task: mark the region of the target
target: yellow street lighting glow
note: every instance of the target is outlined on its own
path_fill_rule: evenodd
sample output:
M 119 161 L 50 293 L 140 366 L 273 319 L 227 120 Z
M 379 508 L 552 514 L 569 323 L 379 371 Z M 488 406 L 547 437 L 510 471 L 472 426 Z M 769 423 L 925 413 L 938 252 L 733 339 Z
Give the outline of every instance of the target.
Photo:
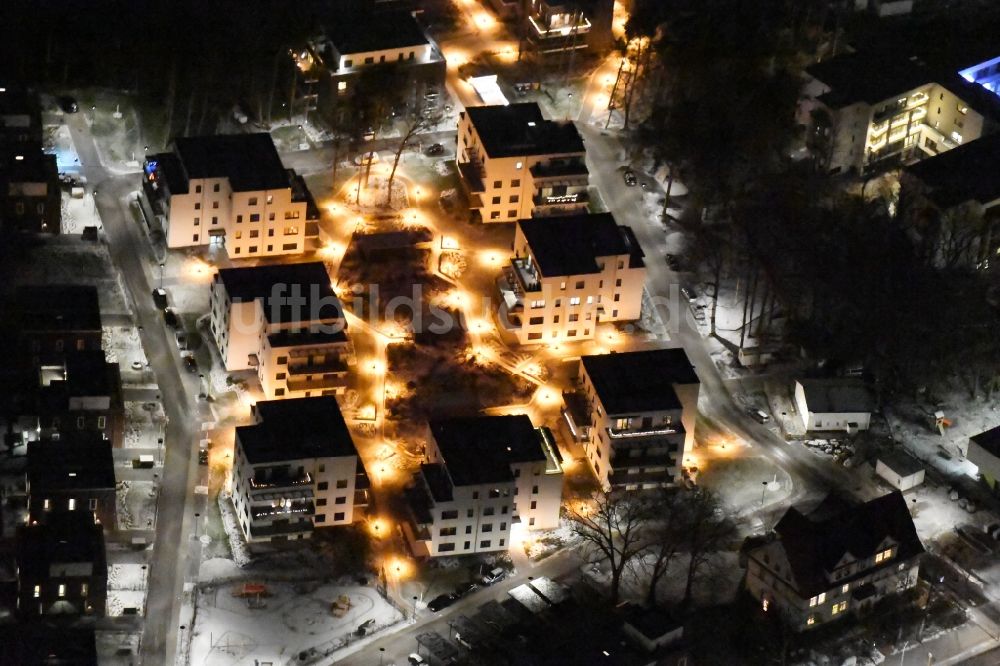
M 495 250 L 485 250 L 480 253 L 480 260 L 485 266 L 496 267 L 502 260 L 502 253 Z
M 373 359 L 366 364 L 366 369 L 370 374 L 377 375 L 382 375 L 385 371 L 385 366 L 384 362 L 379 359 Z

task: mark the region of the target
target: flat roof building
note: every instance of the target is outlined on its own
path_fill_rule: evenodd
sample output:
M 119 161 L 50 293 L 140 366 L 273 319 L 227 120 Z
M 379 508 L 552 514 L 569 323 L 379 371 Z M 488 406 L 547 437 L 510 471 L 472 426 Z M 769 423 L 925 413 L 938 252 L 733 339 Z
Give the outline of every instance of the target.
M 117 529 L 116 494 L 116 478 L 111 442 L 102 438 L 98 432 L 70 430 L 56 439 L 44 439 L 28 443 L 27 451 L 26 489 L 28 496 L 28 517 L 31 522 L 46 522 L 50 515 L 64 511 L 89 512 L 93 519 L 113 531 Z

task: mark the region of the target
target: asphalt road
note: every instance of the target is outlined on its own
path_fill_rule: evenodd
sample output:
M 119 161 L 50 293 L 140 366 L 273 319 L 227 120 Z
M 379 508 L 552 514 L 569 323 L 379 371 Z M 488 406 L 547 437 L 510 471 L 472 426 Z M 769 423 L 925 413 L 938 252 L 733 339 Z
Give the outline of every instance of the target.
M 197 395 L 197 380 L 182 372 L 176 347 L 150 297 L 152 281 L 145 268 L 156 263 L 143 230 L 135 224 L 125 202 L 127 195 L 139 188 L 138 175 L 116 176 L 104 168 L 82 113 L 66 117 L 81 164 L 80 171 L 86 175 L 100 213 L 112 260 L 122 276 L 127 298 L 133 310 L 145 353 L 158 382 L 167 420 L 165 435 L 165 454 L 157 508 L 156 534 L 149 570 L 146 611 L 140 658 L 142 664 L 173 664 L 184 577 L 184 564 L 189 549 L 177 546 L 186 543 L 193 518 L 187 500 L 192 494 L 196 456 L 191 455 L 199 423 L 198 406 L 191 397 Z

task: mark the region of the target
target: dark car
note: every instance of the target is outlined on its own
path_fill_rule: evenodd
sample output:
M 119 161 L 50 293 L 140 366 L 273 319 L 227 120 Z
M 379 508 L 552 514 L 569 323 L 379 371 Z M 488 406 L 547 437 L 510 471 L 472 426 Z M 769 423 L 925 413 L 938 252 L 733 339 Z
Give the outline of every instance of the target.
M 435 143 L 427 147 L 425 154 L 429 156 L 435 156 L 443 154 L 445 150 L 443 145 L 439 143 Z
M 460 584 L 456 587 L 455 595 L 459 598 L 466 596 L 479 589 L 479 585 L 473 582 L 468 582 Z
M 79 111 L 79 106 L 77 100 L 71 96 L 62 96 L 58 98 L 58 104 L 61 110 L 65 113 L 75 113 Z
M 199 465 L 208 465 L 209 459 L 208 449 L 199 449 Z
M 681 295 L 685 298 L 690 302 L 697 300 L 697 294 L 692 288 L 688 287 L 682 287 L 680 290 Z
M 176 313 L 173 309 L 168 307 L 163 310 L 164 321 L 167 326 L 171 328 L 177 328 L 180 323 Z
M 168 304 L 167 293 L 165 289 L 161 288 L 157 288 L 152 291 L 153 302 L 155 306 L 161 310 L 166 308 Z
M 624 172 L 623 176 L 625 184 L 630 187 L 637 185 L 637 178 L 634 172 L 629 169 Z
M 437 612 L 446 608 L 453 604 L 458 598 L 456 594 L 442 594 L 431 600 L 428 604 L 428 609 L 434 612 Z
M 189 354 L 184 356 L 183 358 L 185 369 L 189 372 L 193 374 L 198 373 L 198 365 L 196 359 L 193 355 Z

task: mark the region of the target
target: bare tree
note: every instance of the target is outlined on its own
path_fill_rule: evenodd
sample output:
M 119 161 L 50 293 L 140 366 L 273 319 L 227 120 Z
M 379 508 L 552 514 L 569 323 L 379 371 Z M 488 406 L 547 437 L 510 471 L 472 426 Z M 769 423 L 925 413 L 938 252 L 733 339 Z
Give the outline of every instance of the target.
M 712 555 L 720 550 L 736 537 L 737 531 L 735 522 L 725 514 L 722 504 L 717 496 L 713 492 L 703 489 L 686 497 L 685 504 L 684 531 L 685 535 L 684 544 L 689 554 L 686 583 L 682 605 L 688 605 L 691 601 L 694 581 L 699 573 L 710 559 Z
M 614 492 L 597 494 L 592 502 L 580 509 L 570 508 L 569 517 L 573 524 L 573 530 L 585 542 L 589 544 L 608 560 L 611 571 L 611 602 L 618 603 L 622 575 L 626 568 L 647 547 L 644 530 L 650 516 L 649 505 L 636 497 Z
M 655 500 L 655 514 L 647 532 L 646 546 L 642 553 L 641 564 L 648 577 L 646 600 L 648 605 L 655 605 L 657 601 L 656 591 L 659 583 L 682 548 L 685 542 L 686 522 L 685 496 L 675 489 L 665 489 Z
M 392 188 L 395 176 L 402 153 L 410 145 L 411 145 L 417 134 L 435 122 L 425 112 L 419 110 L 409 119 L 405 130 L 395 152 L 391 171 L 389 176 L 387 185 L 386 206 L 390 206 L 392 198 Z

